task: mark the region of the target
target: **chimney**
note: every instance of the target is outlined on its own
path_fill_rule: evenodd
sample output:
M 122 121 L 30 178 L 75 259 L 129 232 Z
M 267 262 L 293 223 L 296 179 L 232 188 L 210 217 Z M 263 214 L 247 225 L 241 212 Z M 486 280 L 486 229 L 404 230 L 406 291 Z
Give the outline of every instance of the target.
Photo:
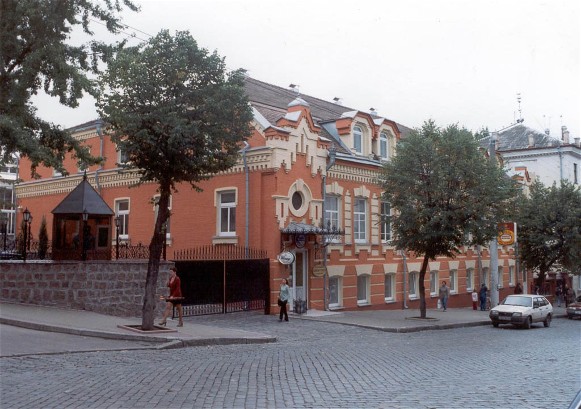
M 547 136 L 550 136 L 550 129 L 548 128 L 546 128 L 545 131 L 544 131 Z
M 569 138 L 569 131 L 568 131 L 566 126 L 562 126 L 561 128 L 562 132 L 562 142 L 563 140 L 564 144 L 568 144 L 570 143 Z
M 342 105 L 342 99 L 339 97 L 334 97 L 333 99 L 334 103 L 338 105 Z
M 580 138 L 581 140 L 581 138 L 577 137 L 575 139 L 574 137 L 574 142 L 575 146 L 580 147 L 581 147 Z
M 535 146 L 534 134 L 530 133 L 528 135 L 528 147 L 530 148 Z

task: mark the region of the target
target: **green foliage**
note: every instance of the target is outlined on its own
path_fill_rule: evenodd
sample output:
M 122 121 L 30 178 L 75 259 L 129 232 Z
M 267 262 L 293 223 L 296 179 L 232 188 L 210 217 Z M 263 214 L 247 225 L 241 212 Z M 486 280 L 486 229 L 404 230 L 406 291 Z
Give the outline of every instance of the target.
M 102 91 L 98 99 L 99 113 L 108 125 L 112 139 L 125 154 L 128 162 L 121 167 L 139 169 L 141 182 L 154 181 L 159 185 L 158 215 L 150 245 L 150 255 L 143 310 L 142 329 L 153 328 L 153 313 L 155 306 L 155 292 L 164 235 L 163 227 L 169 215 L 168 205 L 170 193 L 178 183 L 188 183 L 195 189 L 200 189 L 198 183 L 211 177 L 218 172 L 226 170 L 236 163 L 241 143 L 249 136 L 252 113 L 244 91 L 242 73 L 238 71 L 227 75 L 224 60 L 216 54 L 199 47 L 188 32 L 178 32 L 172 37 L 168 31 L 163 31 L 140 46 L 120 50 L 110 61 L 107 71 L 100 76 Z
M 560 266 L 568 273 L 579 274 L 581 267 L 581 188 L 563 180 L 559 186 L 555 183 L 550 187 L 546 187 L 541 183 L 537 181 L 530 187 L 530 196 L 522 200 L 519 209 L 517 220 L 519 224 L 518 231 L 519 256 L 526 267 L 538 270 L 540 283 L 544 280 L 545 274 L 553 267 Z
M 48 236 L 46 224 L 46 219 L 44 215 L 43 214 L 39 230 L 39 237 L 38 235 L 39 240 L 38 255 L 41 260 L 45 259 L 48 249 Z
M 133 10 L 138 10 L 131 0 L 97 2 L 86 0 L 56 1 L 20 0 L 1 0 L 0 5 L 0 104 L 0 141 L 2 148 L 0 163 L 9 162 L 16 153 L 29 158 L 32 164 L 32 174 L 36 175 L 35 169 L 41 164 L 54 168 L 66 174 L 62 162 L 66 154 L 72 152 L 79 159 L 88 164 L 97 163 L 99 159 L 92 157 L 87 149 L 83 147 L 65 130 L 38 117 L 30 98 L 41 91 L 58 98 L 61 104 L 74 108 L 85 92 L 95 96 L 98 90 L 93 81 L 88 78 L 88 74 L 97 73 L 99 61 L 105 61 L 115 48 L 98 41 L 92 41 L 84 45 L 74 46 L 67 43 L 74 28 L 80 25 L 86 34 L 93 34 L 90 28 L 90 21 L 102 22 L 110 32 L 115 33 L 122 27 L 118 14 L 122 9 L 122 4 Z
M 471 234 L 471 244 L 484 244 L 497 234 L 497 222 L 506 221 L 517 191 L 516 187 L 497 164 L 485 158 L 471 132 L 453 125 L 443 129 L 437 127 L 433 121 L 427 121 L 421 128 L 399 143 L 396 157 L 385 165 L 382 179 L 383 199 L 389 202 L 395 211 L 391 221 L 394 233 L 394 245 L 427 256 L 432 260 L 439 256 L 453 257 L 461 246 L 467 243 L 467 233 Z

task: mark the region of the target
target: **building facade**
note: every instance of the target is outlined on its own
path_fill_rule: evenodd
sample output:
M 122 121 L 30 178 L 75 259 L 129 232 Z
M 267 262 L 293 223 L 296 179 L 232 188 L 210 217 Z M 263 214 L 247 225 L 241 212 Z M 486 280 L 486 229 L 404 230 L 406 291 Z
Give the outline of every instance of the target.
M 289 278 L 292 299 L 301 299 L 309 309 L 384 309 L 419 308 L 419 274 L 422 257 L 395 248 L 391 243 L 391 228 L 380 216 L 390 214 L 389 204 L 382 201 L 378 178 L 382 163 L 395 155 L 397 142 L 409 132 L 408 128 L 374 112 L 360 111 L 247 77 L 246 91 L 254 113 L 253 134 L 241 150 L 238 164 L 200 184 L 202 191 L 198 192 L 185 185 L 178 186 L 170 201 L 171 216 L 166 231 L 168 260 L 177 251 L 203 245 L 225 246 L 235 245 L 265 250 L 270 260 L 270 304 L 276 306 L 280 279 Z M 79 184 L 86 170 L 89 181 L 120 220 L 119 242 L 149 245 L 156 215 L 156 184 L 137 185 L 138 172 L 119 169 L 124 157 L 108 136 L 102 122 L 94 121 L 74 128 L 74 135 L 90 147 L 92 153 L 106 158 L 104 165 L 86 167 L 69 158 L 65 166 L 71 175 L 64 177 L 49 169 L 38 169 L 42 179 L 34 180 L 27 178 L 17 186 L 19 206 L 30 210 L 35 215 L 31 231 L 36 232 L 42 215 L 51 227 L 51 212 L 66 195 Z M 465 247 L 455 259 L 442 257 L 430 263 L 425 285 L 428 308 L 436 307 L 439 284 L 446 280 L 451 287 L 450 307 L 470 306 L 472 290 L 484 282 L 490 287 L 489 250 Z M 528 278 L 518 270 L 513 247 L 499 246 L 498 276 L 501 296 L 512 292 L 517 282 L 527 282 Z M 283 253 L 293 255 L 281 263 Z M 22 160 L 22 170 L 29 165 Z

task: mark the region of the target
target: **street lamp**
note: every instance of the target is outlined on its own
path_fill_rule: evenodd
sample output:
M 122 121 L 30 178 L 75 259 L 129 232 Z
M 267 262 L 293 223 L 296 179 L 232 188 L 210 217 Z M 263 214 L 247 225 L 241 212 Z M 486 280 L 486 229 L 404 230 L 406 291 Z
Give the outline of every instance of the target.
M 88 213 L 86 209 L 85 208 L 82 214 L 83 225 L 82 250 L 82 260 L 86 262 L 87 254 L 87 249 L 89 242 L 88 244 L 87 229 Z
M 119 239 L 120 223 L 121 221 L 120 216 L 116 216 L 114 219 L 115 224 L 116 228 L 116 259 L 119 259 Z
M 30 249 L 32 238 L 32 231 L 31 226 L 33 218 L 33 217 L 34 216 L 30 215 L 28 223 L 28 231 L 27 246 L 27 250 L 30 251 Z
M 31 214 L 27 207 L 23 213 L 23 222 L 24 220 L 23 227 L 23 241 L 24 239 L 23 248 L 23 261 L 26 261 L 27 251 L 28 234 L 29 224 L 31 218 Z

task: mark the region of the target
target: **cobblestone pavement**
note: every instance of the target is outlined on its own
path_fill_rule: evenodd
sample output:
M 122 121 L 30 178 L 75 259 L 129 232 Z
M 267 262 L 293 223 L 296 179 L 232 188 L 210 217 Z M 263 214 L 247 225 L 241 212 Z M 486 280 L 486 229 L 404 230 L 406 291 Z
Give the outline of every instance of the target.
M 279 342 L 266 344 L 196 347 L 172 350 L 116 351 L 2 358 L 0 362 L 0 407 L 5 408 L 310 408 L 318 407 L 347 408 L 566 408 L 581 385 L 581 322 L 555 319 L 549 329 L 537 324 L 530 331 L 508 327 L 497 329 L 487 326 L 398 334 L 335 324 L 291 318 L 290 322 L 279 322 L 277 318 L 256 313 L 243 314 L 191 318 L 194 322 L 262 332 L 277 336 Z

